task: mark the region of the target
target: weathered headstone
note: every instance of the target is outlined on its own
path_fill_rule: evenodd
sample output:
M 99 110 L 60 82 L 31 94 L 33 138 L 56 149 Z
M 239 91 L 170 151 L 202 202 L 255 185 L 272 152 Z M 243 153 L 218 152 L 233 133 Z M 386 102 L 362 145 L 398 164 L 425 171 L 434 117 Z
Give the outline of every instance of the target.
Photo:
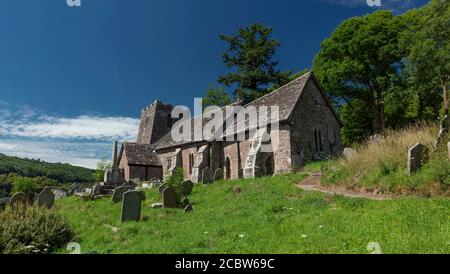
M 426 161 L 428 157 L 428 151 L 427 147 L 419 143 L 409 149 L 408 154 L 408 159 L 407 168 L 408 175 L 410 175 L 421 168 Z
M 53 194 L 55 195 L 55 199 L 61 199 L 67 197 L 68 193 L 65 191 L 61 189 L 52 189 Z
M 162 193 L 164 192 L 162 191 L 168 187 L 170 186 L 166 183 L 163 183 L 159 188 L 159 192 Z
M 113 194 L 111 200 L 112 203 L 118 203 L 122 201 L 123 195 L 123 194 L 129 190 L 130 189 L 124 186 L 119 186 L 121 187 L 118 187 L 113 190 Z
M 448 149 L 448 159 L 450 162 L 450 143 L 449 141 L 447 145 Z
M 193 189 L 194 185 L 192 181 L 188 180 L 189 181 L 184 181 L 181 186 L 182 192 L 183 195 L 187 195 L 191 194 L 191 193 Z
M 121 218 L 121 222 L 132 221 L 139 221 L 141 216 L 141 209 L 143 198 L 143 196 L 141 192 L 132 190 L 133 191 L 128 191 L 123 194 L 122 207 Z
M 352 148 L 347 147 L 345 148 L 344 148 L 343 152 L 343 156 L 348 160 L 349 160 L 355 157 L 357 154 L 356 150 L 355 150 Z
M 163 202 L 164 208 L 176 208 L 177 206 L 176 201 L 176 197 L 175 190 L 171 187 L 166 187 L 168 188 L 164 189 L 162 193 L 163 197 Z
M 51 209 L 53 206 L 55 200 L 55 196 L 53 192 L 52 192 L 50 188 L 46 187 L 39 193 L 37 199 L 37 203 L 38 207 L 46 207 L 47 209 Z
M 215 171 L 213 180 L 216 181 L 218 181 L 223 180 L 224 176 L 224 172 L 222 168 L 217 168 L 219 169 L 215 169 L 217 170 Z
M 18 208 L 21 207 L 25 207 L 30 205 L 30 202 L 26 194 L 22 192 L 16 192 L 11 198 L 10 203 L 11 207 L 13 210 Z
M 202 177 L 203 184 L 208 184 L 212 183 L 212 172 L 210 168 L 208 167 L 204 169 L 203 168 Z

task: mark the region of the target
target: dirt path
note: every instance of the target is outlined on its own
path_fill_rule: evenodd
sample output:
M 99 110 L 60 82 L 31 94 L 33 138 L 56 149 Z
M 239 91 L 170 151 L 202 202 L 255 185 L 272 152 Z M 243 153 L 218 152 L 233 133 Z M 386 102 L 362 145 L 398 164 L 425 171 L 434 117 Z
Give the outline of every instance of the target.
M 321 172 L 317 172 L 311 174 L 296 186 L 306 191 L 311 191 L 320 192 L 333 195 L 340 195 L 351 198 L 364 198 L 374 200 L 386 200 L 390 198 L 388 197 L 372 193 L 353 191 L 348 190 L 342 187 L 326 187 L 320 185 L 322 174 Z

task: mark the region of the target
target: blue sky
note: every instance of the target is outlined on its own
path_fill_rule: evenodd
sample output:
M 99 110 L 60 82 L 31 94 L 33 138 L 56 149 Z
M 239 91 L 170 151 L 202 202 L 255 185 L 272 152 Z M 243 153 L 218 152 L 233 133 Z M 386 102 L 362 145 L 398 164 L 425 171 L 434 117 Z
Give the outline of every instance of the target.
M 296 71 L 310 67 L 314 56 L 319 50 L 321 41 L 330 35 L 333 30 L 342 20 L 375 11 L 375 7 L 369 7 L 364 0 L 145 0 L 81 0 L 81 7 L 68 7 L 65 0 L 3 0 L 0 13 L 0 153 L 22 157 L 37 158 L 53 162 L 67 162 L 77 165 L 93 167 L 98 160 L 110 156 L 110 144 L 113 139 L 132 141 L 136 137 L 140 109 L 157 99 L 177 105 L 192 106 L 194 97 L 201 97 L 209 85 L 215 83 L 219 75 L 228 72 L 221 60 L 221 55 L 227 45 L 218 39 L 218 34 L 233 34 L 241 27 L 254 22 L 260 22 L 274 28 L 274 38 L 280 41 L 281 45 L 276 58 L 280 62 L 279 69 Z M 381 0 L 382 8 L 392 10 L 397 13 L 423 5 L 427 0 Z

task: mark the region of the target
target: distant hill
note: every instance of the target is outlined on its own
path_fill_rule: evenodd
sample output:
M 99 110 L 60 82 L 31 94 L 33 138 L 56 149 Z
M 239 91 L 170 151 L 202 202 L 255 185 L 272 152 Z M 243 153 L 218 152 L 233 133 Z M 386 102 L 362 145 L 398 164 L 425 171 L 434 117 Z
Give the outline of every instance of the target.
M 89 182 L 93 181 L 93 176 L 94 170 L 88 169 L 86 168 L 73 166 L 69 164 L 55 163 L 48 163 L 40 160 L 24 159 L 0 154 L 0 174 L 8 174 L 15 173 L 21 176 L 33 178 L 36 177 L 46 177 L 54 180 L 60 183 L 74 183 Z

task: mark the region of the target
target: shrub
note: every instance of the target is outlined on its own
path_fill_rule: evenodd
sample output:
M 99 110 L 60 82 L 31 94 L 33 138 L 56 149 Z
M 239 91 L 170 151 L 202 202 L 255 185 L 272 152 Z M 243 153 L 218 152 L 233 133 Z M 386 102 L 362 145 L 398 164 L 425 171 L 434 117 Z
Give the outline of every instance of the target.
M 38 187 L 36 183 L 30 178 L 18 176 L 14 180 L 13 189 L 12 193 L 20 192 L 24 192 L 28 197 L 32 198 L 33 194 L 37 192 L 38 192 Z
M 0 214 L 0 254 L 17 254 L 40 253 L 48 253 L 62 247 L 74 238 L 74 234 L 70 228 L 66 220 L 62 218 L 54 212 L 31 207 L 32 208 L 22 208 L 15 210 L 8 210 Z
M 178 206 L 182 207 L 186 206 L 189 202 L 186 197 L 182 194 L 182 190 L 181 186 L 184 181 L 184 170 L 181 168 L 177 168 L 173 171 L 172 175 L 166 178 L 165 183 L 174 188 L 175 189 L 177 204 Z

